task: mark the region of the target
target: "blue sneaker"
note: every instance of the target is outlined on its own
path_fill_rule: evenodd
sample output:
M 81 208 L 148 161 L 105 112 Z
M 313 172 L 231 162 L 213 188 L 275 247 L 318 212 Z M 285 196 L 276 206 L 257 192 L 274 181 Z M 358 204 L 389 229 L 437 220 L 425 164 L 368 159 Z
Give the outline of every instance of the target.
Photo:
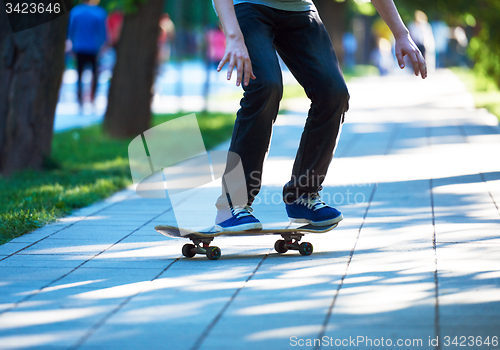
M 230 208 L 231 213 L 227 216 L 231 216 L 229 218 L 223 221 L 219 222 L 223 214 L 219 211 L 216 221 L 215 229 L 220 232 L 223 231 L 236 231 L 257 230 L 262 229 L 262 225 L 260 221 L 254 217 L 251 213 L 253 211 L 251 207 L 247 205 L 248 206 Z
M 315 226 L 325 226 L 340 222 L 343 218 L 342 214 L 336 209 L 328 206 L 320 199 L 319 194 L 312 194 L 310 195 L 303 195 L 290 204 L 286 204 L 286 209 L 289 219 L 293 223 L 308 223 Z

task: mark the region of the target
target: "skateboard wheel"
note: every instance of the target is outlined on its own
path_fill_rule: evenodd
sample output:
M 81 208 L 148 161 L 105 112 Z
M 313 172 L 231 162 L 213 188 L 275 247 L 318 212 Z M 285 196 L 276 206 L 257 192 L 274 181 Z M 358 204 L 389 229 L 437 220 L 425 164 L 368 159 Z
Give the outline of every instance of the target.
M 286 242 L 283 240 L 277 240 L 275 243 L 274 247 L 277 252 L 280 253 L 285 253 L 289 250 L 288 249 L 286 245 Z
M 301 255 L 306 255 L 304 256 L 311 255 L 313 251 L 313 246 L 311 243 L 307 242 L 304 242 L 299 245 L 299 251 Z
M 194 257 L 196 254 L 195 250 L 195 245 L 191 244 L 185 244 L 182 248 L 182 253 L 185 257 L 190 258 Z
M 208 247 L 206 250 L 206 254 L 207 258 L 211 260 L 215 260 L 219 259 L 221 255 L 221 251 L 219 247 L 213 246 L 212 247 Z

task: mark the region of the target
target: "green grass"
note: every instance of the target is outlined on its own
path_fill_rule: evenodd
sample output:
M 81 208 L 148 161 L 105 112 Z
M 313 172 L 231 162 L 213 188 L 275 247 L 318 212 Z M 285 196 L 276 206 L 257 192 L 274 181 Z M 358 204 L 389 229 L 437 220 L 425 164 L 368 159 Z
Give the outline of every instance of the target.
M 131 140 L 117 140 L 111 139 L 103 134 L 100 125 L 54 134 L 52 157 L 46 161 L 47 171 L 34 171 L 30 170 L 18 172 L 6 178 L 0 177 L 0 245 L 70 213 L 75 209 L 87 206 L 110 195 L 132 183 L 131 182 L 128 160 L 128 145 Z M 197 117 L 206 148 L 211 149 L 230 137 L 234 121 L 234 115 L 217 113 L 200 114 Z M 155 125 L 186 114 L 160 115 L 154 117 L 153 124 Z
M 372 65 L 357 65 L 350 69 L 343 69 L 344 77 L 346 81 L 348 81 L 353 78 L 359 77 L 372 76 L 380 76 L 379 71 L 377 67 Z
M 465 84 L 467 88 L 473 95 L 476 107 L 481 108 L 485 108 L 500 120 L 500 90 L 493 79 L 488 77 L 478 75 L 474 73 L 474 71 L 467 68 L 459 67 L 450 68 L 454 74 Z

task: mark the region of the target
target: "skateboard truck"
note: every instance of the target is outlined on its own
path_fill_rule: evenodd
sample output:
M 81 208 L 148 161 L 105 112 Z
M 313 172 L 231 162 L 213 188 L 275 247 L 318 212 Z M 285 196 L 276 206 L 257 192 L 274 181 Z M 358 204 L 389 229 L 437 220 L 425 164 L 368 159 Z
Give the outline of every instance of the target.
M 200 238 L 202 237 L 190 237 L 191 241 L 195 244 L 185 244 L 182 248 L 182 254 L 186 257 L 191 258 L 198 254 L 202 254 L 206 255 L 209 260 L 215 260 L 219 259 L 221 255 L 221 251 L 219 247 L 209 245 L 213 241 L 214 237 Z
M 280 234 L 284 239 L 276 241 L 274 247 L 277 252 L 282 254 L 287 252 L 289 250 L 298 250 L 301 255 L 311 255 L 313 251 L 313 245 L 308 242 L 303 242 L 299 244 L 299 242 L 304 235 L 299 233 L 294 233 L 290 234 Z
M 182 248 L 182 253 L 185 257 L 190 258 L 194 257 L 197 254 L 202 254 L 206 255 L 208 259 L 213 260 L 219 259 L 221 255 L 221 248 L 209 245 L 213 241 L 214 237 L 189 237 L 194 244 L 185 244 Z M 280 234 L 284 239 L 276 241 L 274 247 L 277 252 L 282 254 L 287 252 L 289 250 L 298 250 L 301 255 L 311 255 L 313 251 L 313 245 L 308 242 L 299 243 L 304 234 L 296 233 L 290 234 Z
M 338 226 L 338 222 L 333 224 L 324 226 L 315 226 L 308 224 L 301 226 L 292 228 L 284 227 L 265 227 L 261 230 L 237 231 L 217 231 L 213 228 L 206 229 L 201 231 L 195 231 L 174 226 L 164 225 L 155 226 L 155 230 L 167 237 L 190 239 L 193 243 L 185 244 L 182 248 L 182 255 L 190 259 L 198 254 L 206 255 L 208 259 L 213 260 L 219 259 L 221 255 L 220 247 L 210 246 L 215 237 L 224 235 L 241 236 L 270 235 L 270 234 L 281 235 L 282 239 L 276 241 L 274 247 L 277 252 L 282 254 L 290 250 L 298 250 L 301 255 L 306 256 L 311 255 L 313 251 L 313 247 L 311 243 L 307 242 L 300 242 L 305 233 L 322 233 L 330 231 Z

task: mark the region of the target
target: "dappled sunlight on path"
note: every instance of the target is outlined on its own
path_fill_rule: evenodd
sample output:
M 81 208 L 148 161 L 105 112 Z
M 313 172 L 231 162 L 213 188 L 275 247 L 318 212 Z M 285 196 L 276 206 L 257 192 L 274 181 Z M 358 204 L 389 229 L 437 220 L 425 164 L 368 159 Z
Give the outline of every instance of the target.
M 439 349 L 432 341 L 439 337 L 441 349 L 446 336 L 500 337 L 500 167 L 494 155 L 500 154 L 500 130 L 484 110 L 474 110 L 469 94 L 449 71 L 440 71 L 423 83 L 407 76 L 359 78 L 349 84 L 352 101 L 336 155 L 324 184 L 323 199 L 341 210 L 345 218 L 334 231 L 306 236 L 315 247 L 312 256 L 302 256 L 294 250 L 281 255 L 272 249 L 276 236 L 236 237 L 215 238 L 223 257 L 213 262 L 200 255 L 189 260 L 181 256 L 181 246 L 188 241 L 166 238 L 154 231 L 154 227 L 172 220 L 171 207 L 162 199 L 143 199 L 128 190 L 0 247 L 0 349 L 44 348 L 87 349 L 215 349 L 267 349 L 349 347 L 344 341 L 356 338 L 359 348 L 375 348 L 384 339 L 396 347 L 399 341 L 408 348 Z M 288 221 L 281 200 L 281 187 L 288 179 L 304 122 L 304 104 L 278 118 L 265 168 L 263 189 L 254 205 L 255 215 L 265 223 Z M 184 215 L 196 225 L 211 225 L 213 207 L 209 200 L 199 200 Z M 214 186 L 206 187 L 207 194 L 218 190 Z

